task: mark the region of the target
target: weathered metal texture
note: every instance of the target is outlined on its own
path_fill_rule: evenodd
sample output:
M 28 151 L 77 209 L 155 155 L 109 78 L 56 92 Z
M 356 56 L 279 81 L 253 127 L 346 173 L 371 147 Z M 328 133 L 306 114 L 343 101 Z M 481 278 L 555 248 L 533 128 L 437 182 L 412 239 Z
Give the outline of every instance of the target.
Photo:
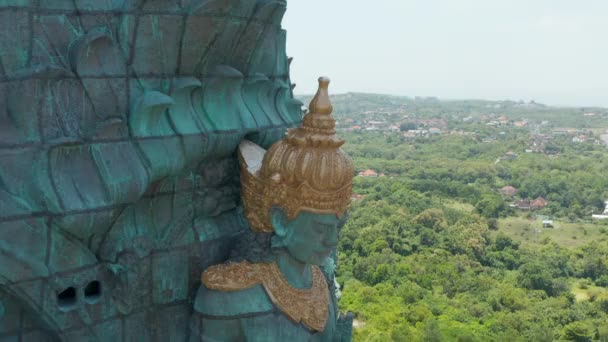
M 321 77 L 319 81 L 319 88 L 301 125 L 288 131 L 285 138 L 275 143 L 267 150 L 249 141 L 242 141 L 238 151 L 241 173 L 241 194 L 245 213 L 252 233 L 242 235 L 228 262 L 209 267 L 202 275 L 202 285 L 199 289 L 194 304 L 193 327 L 199 327 L 195 340 L 213 341 L 350 341 L 352 336 L 352 315 L 337 315 L 338 296 L 334 277 L 338 234 L 347 217 L 344 213 L 352 195 L 352 178 L 354 174 L 352 162 L 340 148 L 344 142 L 336 137 L 335 122 L 331 116 L 332 108 L 328 93 L 329 79 Z
M 187 341 L 192 301 L 202 269 L 226 259 L 234 241 L 247 227 L 239 208 L 238 169 L 233 151 L 245 136 L 266 148 L 282 136 L 286 128 L 301 122 L 300 103 L 292 99 L 284 32 L 279 25 L 286 6 L 285 1 L 265 0 L 0 0 L 0 340 L 40 341 L 47 340 L 78 341 Z

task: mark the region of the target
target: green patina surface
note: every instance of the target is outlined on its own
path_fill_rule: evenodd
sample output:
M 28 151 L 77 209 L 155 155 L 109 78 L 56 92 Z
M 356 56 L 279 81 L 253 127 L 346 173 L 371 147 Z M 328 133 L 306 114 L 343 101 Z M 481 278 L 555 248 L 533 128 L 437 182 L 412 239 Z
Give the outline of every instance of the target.
M 350 341 L 352 333 L 352 317 L 337 317 L 337 306 L 334 286 L 330 283 L 330 291 L 329 316 L 324 331 L 318 332 L 311 331 L 301 323 L 295 323 L 274 307 L 273 303 L 261 285 L 237 291 L 226 292 L 207 289 L 204 285 L 200 287 L 195 300 L 194 309 L 195 313 L 193 322 L 199 327 L 199 334 L 191 337 L 191 340 L 216 341 L 233 341 L 237 340 L 260 341 Z M 293 221 L 287 221 L 283 210 L 273 210 L 272 219 L 275 232 L 273 239 L 274 252 L 268 254 L 264 261 L 277 263 L 287 281 L 294 286 L 300 288 L 307 288 L 311 286 L 311 272 L 308 277 L 301 277 L 302 271 L 299 269 L 289 273 L 289 268 L 311 269 L 311 265 L 321 265 L 327 258 L 326 254 L 332 251 L 337 243 L 339 225 L 341 220 L 334 214 L 314 214 L 302 211 Z M 320 221 L 328 227 L 319 234 L 312 227 Z
M 242 294 L 242 301 L 227 307 L 218 297 L 205 310 L 196 305 L 201 271 L 225 260 L 249 228 L 242 214 L 235 148 L 244 137 L 267 148 L 301 120 L 301 103 L 293 99 L 281 20 L 287 5 L 281 0 L 0 0 L 0 256 L 0 341 L 187 341 L 200 337 L 204 324 L 192 312 L 223 309 L 228 317 L 272 307 L 264 293 L 254 289 Z M 241 321 L 247 340 L 309 339 L 309 333 L 275 312 L 274 316 L 226 320 L 224 327 Z M 334 304 L 331 326 L 337 332 L 324 340 L 350 340 L 349 317 L 336 326 Z M 272 335 L 270 331 L 285 331 L 287 335 Z

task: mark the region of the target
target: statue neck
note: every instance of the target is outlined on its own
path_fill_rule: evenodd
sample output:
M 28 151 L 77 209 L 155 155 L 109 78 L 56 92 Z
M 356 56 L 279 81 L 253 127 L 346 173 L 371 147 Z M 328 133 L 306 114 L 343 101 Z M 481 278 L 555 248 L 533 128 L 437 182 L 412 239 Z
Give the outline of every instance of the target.
M 283 276 L 292 287 L 303 289 L 312 287 L 312 272 L 311 265 L 301 262 L 292 257 L 289 253 L 285 251 L 278 254 L 276 261 L 279 268 Z

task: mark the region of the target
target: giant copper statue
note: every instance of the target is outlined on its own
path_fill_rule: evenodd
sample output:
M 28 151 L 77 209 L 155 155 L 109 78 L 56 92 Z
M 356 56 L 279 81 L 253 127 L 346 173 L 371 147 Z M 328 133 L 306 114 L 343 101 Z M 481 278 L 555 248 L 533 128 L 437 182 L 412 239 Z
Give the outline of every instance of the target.
M 340 331 L 335 329 L 337 316 L 335 296 L 330 295 L 328 281 L 334 280 L 330 273 L 327 278 L 318 266 L 331 262 L 330 256 L 337 244 L 339 227 L 350 201 L 353 172 L 352 162 L 339 148 L 344 142 L 336 137 L 335 122 L 331 116 L 332 109 L 327 93 L 328 79 L 320 78 L 318 91 L 300 127 L 290 130 L 285 138 L 275 143 L 266 151 L 252 142 L 244 141 L 239 146 L 243 203 L 250 228 L 259 234 L 270 234 L 267 246 L 259 246 L 261 251 L 272 251 L 264 258 L 256 257 L 211 267 L 204 272 L 202 278 L 204 286 L 199 290 L 195 307 L 201 318 L 202 340 L 227 341 L 249 340 L 254 341 L 304 341 L 315 340 L 326 341 L 341 340 Z M 264 242 L 264 235 L 255 238 Z
M 294 99 L 281 20 L 287 7 L 285 0 L 0 0 L 0 341 L 89 341 L 306 340 L 349 341 L 351 317 L 338 314 L 334 277 L 336 233 L 345 218 L 353 167 L 339 149 L 341 142 L 335 137 L 324 80 L 307 116 L 302 120 L 302 103 Z

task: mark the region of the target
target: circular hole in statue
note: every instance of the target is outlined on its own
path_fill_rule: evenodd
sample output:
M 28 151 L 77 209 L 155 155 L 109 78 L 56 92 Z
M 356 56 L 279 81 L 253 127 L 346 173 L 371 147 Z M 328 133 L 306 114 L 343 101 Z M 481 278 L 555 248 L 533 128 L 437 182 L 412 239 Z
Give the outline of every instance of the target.
M 76 291 L 74 287 L 68 287 L 68 288 L 59 293 L 58 293 L 57 297 L 58 305 L 60 310 L 67 311 L 73 309 L 76 305 L 77 299 L 76 295 Z
M 101 297 L 102 290 L 101 289 L 101 284 L 100 282 L 95 280 L 88 283 L 85 288 L 84 293 L 85 297 L 85 301 L 89 304 L 93 304 L 99 301 Z

